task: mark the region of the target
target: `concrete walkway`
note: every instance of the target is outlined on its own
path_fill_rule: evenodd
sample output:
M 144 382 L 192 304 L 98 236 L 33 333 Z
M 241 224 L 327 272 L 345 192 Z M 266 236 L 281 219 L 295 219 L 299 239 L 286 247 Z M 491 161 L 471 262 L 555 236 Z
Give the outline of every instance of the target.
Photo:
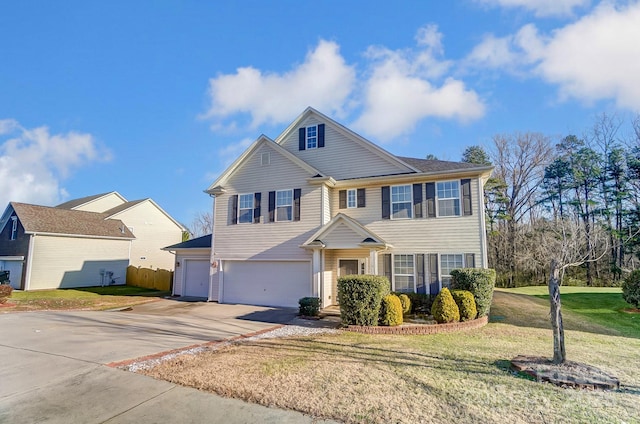
M 293 320 L 296 310 L 204 303 L 190 303 L 161 300 L 124 312 L 32 312 L 0 314 L 0 423 L 154 423 L 158 422 L 201 423 L 304 423 L 319 422 L 300 413 L 269 408 L 225 398 L 106 366 L 107 364 L 216 340 L 221 340 L 266 329 Z

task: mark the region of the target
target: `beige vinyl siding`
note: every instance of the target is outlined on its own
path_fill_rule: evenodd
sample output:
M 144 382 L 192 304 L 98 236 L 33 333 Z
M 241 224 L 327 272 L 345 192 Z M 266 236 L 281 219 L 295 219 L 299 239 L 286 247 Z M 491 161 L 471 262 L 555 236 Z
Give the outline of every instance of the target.
M 480 222 L 484 217 L 482 204 L 483 198 L 478 199 L 478 179 L 471 179 L 471 186 L 473 209 L 473 215 L 469 216 L 426 218 L 419 218 L 400 220 L 382 220 L 381 188 L 384 184 L 366 187 L 366 208 L 338 209 L 338 189 L 332 190 L 332 216 L 340 212 L 355 219 L 371 231 L 393 246 L 392 250 L 397 252 L 414 253 L 476 253 L 476 265 L 482 264 L 482 242 L 483 236 Z
M 113 208 L 121 205 L 126 202 L 113 192 L 103 197 L 92 201 L 86 204 L 73 208 L 76 210 L 101 213 Z
M 322 211 L 323 215 L 323 219 L 321 225 L 325 225 L 330 221 L 332 216 L 331 213 L 331 197 L 330 188 L 326 186 L 322 186 L 323 205 L 323 209 Z
M 175 258 L 172 253 L 160 249 L 178 243 L 182 242 L 182 230 L 151 202 L 147 200 L 115 215 L 111 218 L 122 220 L 132 231 L 136 238 L 132 243 L 131 254 L 131 265 L 145 268 L 173 270 Z
M 286 149 L 327 176 L 330 176 L 337 180 L 369 176 L 408 173 L 409 169 L 384 158 L 382 153 L 370 150 L 358 142 L 348 137 L 342 132 L 337 130 L 331 123 L 319 121 L 316 117 L 311 116 L 298 127 L 317 125 L 321 123 L 325 123 L 325 147 L 322 148 L 299 150 L 298 128 L 280 144 Z
M 351 229 L 343 221 L 333 228 L 331 232 L 322 239 L 327 249 L 340 249 L 352 247 L 362 242 L 366 238 Z
M 38 235 L 33 239 L 33 252 L 29 285 L 28 290 L 75 287 L 99 286 L 102 282 L 99 270 L 112 271 L 117 284 L 124 284 L 128 262 L 130 240 L 95 239 L 74 237 L 65 237 Z
M 214 258 L 232 260 L 245 259 L 311 259 L 311 253 L 299 247 L 321 226 L 321 204 L 322 190 L 320 186 L 307 184 L 306 180 L 312 175 L 266 144 L 246 159 L 230 177 L 225 185 L 226 193 L 215 197 L 215 247 Z M 301 188 L 301 210 L 300 221 L 268 222 L 268 191 L 295 189 Z M 232 201 L 234 194 L 245 194 L 261 192 L 261 223 L 230 224 L 230 214 L 233 208 Z M 264 166 L 260 165 L 262 152 L 271 152 L 270 165 Z

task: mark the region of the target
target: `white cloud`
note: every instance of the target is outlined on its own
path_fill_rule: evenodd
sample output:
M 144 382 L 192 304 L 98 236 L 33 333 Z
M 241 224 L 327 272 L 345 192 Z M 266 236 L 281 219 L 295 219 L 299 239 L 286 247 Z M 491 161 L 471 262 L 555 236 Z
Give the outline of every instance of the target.
M 586 6 L 590 4 L 590 0 L 476 0 L 482 3 L 491 6 L 495 6 L 507 8 L 522 8 L 532 12 L 538 17 L 557 16 L 563 16 L 572 15 L 576 8 Z
M 10 201 L 15 201 L 49 205 L 57 203 L 66 196 L 66 191 L 59 184 L 68 177 L 72 169 L 100 160 L 109 160 L 109 152 L 99 149 L 93 137 L 89 134 L 73 132 L 51 135 L 47 127 L 40 127 L 32 129 L 23 128 L 16 120 L 0 120 L 0 135 L 5 136 L 0 141 L 0 205 L 5 205 Z
M 241 113 L 250 113 L 253 128 L 262 124 L 275 124 L 288 122 L 308 106 L 334 114 L 341 114 L 348 97 L 352 91 L 355 83 L 355 69 L 347 64 L 339 52 L 339 46 L 333 42 L 321 40 L 315 49 L 307 54 L 304 62 L 288 72 L 282 74 L 264 73 L 252 67 L 238 68 L 236 74 L 222 75 L 209 80 L 209 94 L 211 98 L 211 106 L 204 116 L 214 120 L 219 128 L 226 118 Z M 233 121 L 224 126 L 234 126 Z
M 383 141 L 388 141 L 411 131 L 419 121 L 429 117 L 466 121 L 481 118 L 484 114 L 485 108 L 477 93 L 466 88 L 462 81 L 449 77 L 440 82 L 438 79 L 446 74 L 453 63 L 437 58 L 442 52 L 441 35 L 433 24 L 418 30 L 418 45 L 425 48 L 416 52 L 409 50 L 394 51 L 379 47 L 371 47 L 368 52 L 368 58 L 372 60 L 370 77 L 366 82 L 364 96 L 364 109 L 362 114 L 353 125 L 358 131 L 376 136 Z
M 640 21 L 640 2 L 619 8 L 604 2 L 591 13 L 546 35 L 541 35 L 535 26 L 530 24 L 523 27 L 516 34 L 500 38 L 489 35 L 467 56 L 467 61 L 481 68 L 491 68 L 517 72 L 525 72 L 557 85 L 563 98 L 574 98 L 588 102 L 611 98 L 622 108 L 640 111 Z

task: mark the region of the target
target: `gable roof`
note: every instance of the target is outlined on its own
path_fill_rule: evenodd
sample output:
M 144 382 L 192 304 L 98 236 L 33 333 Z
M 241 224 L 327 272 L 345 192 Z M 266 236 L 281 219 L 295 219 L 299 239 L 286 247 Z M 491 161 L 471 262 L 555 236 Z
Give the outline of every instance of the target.
M 306 248 L 310 248 L 325 247 L 324 243 L 321 239 L 325 238 L 335 230 L 342 224 L 346 225 L 349 229 L 359 236 L 359 240 L 354 240 L 352 248 L 369 246 L 372 247 L 391 247 L 383 239 L 363 226 L 356 220 L 342 213 L 339 213 L 326 224 L 322 227 L 307 240 L 303 243 L 301 247 Z M 340 248 L 344 248 L 342 245 Z
M 190 249 L 202 249 L 211 248 L 212 237 L 213 236 L 210 234 L 193 239 L 166 247 L 161 250 L 167 250 Z
M 242 153 L 209 187 L 205 192 L 210 194 L 214 194 L 215 190 L 224 185 L 229 178 L 244 161 L 248 158 L 261 146 L 266 145 L 273 149 L 278 153 L 282 155 L 290 161 L 306 171 L 312 176 L 317 175 L 324 176 L 321 172 L 294 155 L 272 140 L 263 134 Z
M 133 208 L 143 203 L 148 202 L 152 204 L 156 208 L 171 221 L 183 231 L 186 231 L 186 228 L 165 211 L 154 201 L 150 198 L 141 199 L 127 202 L 106 211 L 102 213 L 105 219 L 113 218 L 125 211 Z
M 120 219 L 106 219 L 102 213 L 89 212 L 42 206 L 15 202 L 11 202 L 8 206 L 14 210 L 27 234 L 39 233 L 73 235 L 103 238 L 136 239 L 135 237 Z
M 124 203 L 127 200 L 116 191 L 110 191 L 112 192 L 103 193 L 70 200 L 59 205 L 55 206 L 56 208 L 67 209 L 74 209 L 78 207 L 91 202 L 107 196 L 113 194 L 121 198 Z
M 415 172 L 419 171 L 409 164 L 405 163 L 399 158 L 372 142 L 363 137 L 357 133 L 309 106 L 276 138 L 276 143 L 280 145 L 290 136 L 292 132 L 295 132 L 302 122 L 312 115 L 314 115 L 324 122 L 328 122 L 338 131 L 350 139 L 387 161 L 399 167 L 398 173 L 407 172 Z

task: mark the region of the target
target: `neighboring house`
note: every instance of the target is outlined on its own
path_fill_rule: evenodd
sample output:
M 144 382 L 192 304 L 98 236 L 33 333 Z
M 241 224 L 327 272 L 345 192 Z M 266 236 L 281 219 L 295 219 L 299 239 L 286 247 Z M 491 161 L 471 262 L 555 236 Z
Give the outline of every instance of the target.
M 175 259 L 171 253 L 162 250 L 163 246 L 181 241 L 184 228 L 150 199 L 146 199 L 129 202 L 116 191 L 73 200 L 54 207 L 49 207 L 12 202 L 7 207 L 0 219 L 0 270 L 10 270 L 11 286 L 25 290 L 92 286 L 117 283 L 124 285 L 127 265 L 173 270 Z
M 113 219 L 106 219 L 102 213 L 68 210 L 35 205 L 11 202 L 0 218 L 0 269 L 10 270 L 10 284 L 17 289 L 28 290 L 106 285 L 114 283 L 124 284 L 126 275 L 126 269 L 129 264 L 129 249 L 135 237 L 121 220 Z
M 493 168 L 474 164 L 400 157 L 393 155 L 315 110 L 309 107 L 274 141 L 262 135 L 206 190 L 214 199 L 214 226 L 211 257 L 209 299 L 227 303 L 241 303 L 274 306 L 296 306 L 299 298 L 306 296 L 320 296 L 323 307 L 337 303 L 337 277 L 349 274 L 380 274 L 388 276 L 393 290 L 435 294 L 450 283 L 450 271 L 457 267 L 487 267 L 487 249 L 485 232 L 483 186 Z
M 209 298 L 209 290 L 210 288 L 209 279 L 211 245 L 212 235 L 210 234 L 166 247 L 162 250 L 175 253 L 175 267 L 173 281 L 173 295 L 182 296 Z
M 174 258 L 172 254 L 161 249 L 167 245 L 176 243 L 181 241 L 183 232 L 187 229 L 168 214 L 150 198 L 132 201 L 128 201 L 116 191 L 77 199 L 66 202 L 57 206 L 57 208 L 72 210 L 96 212 L 102 213 L 106 219 L 121 219 L 129 229 L 136 236 L 131 246 L 130 265 L 154 269 L 160 269 L 174 270 Z

